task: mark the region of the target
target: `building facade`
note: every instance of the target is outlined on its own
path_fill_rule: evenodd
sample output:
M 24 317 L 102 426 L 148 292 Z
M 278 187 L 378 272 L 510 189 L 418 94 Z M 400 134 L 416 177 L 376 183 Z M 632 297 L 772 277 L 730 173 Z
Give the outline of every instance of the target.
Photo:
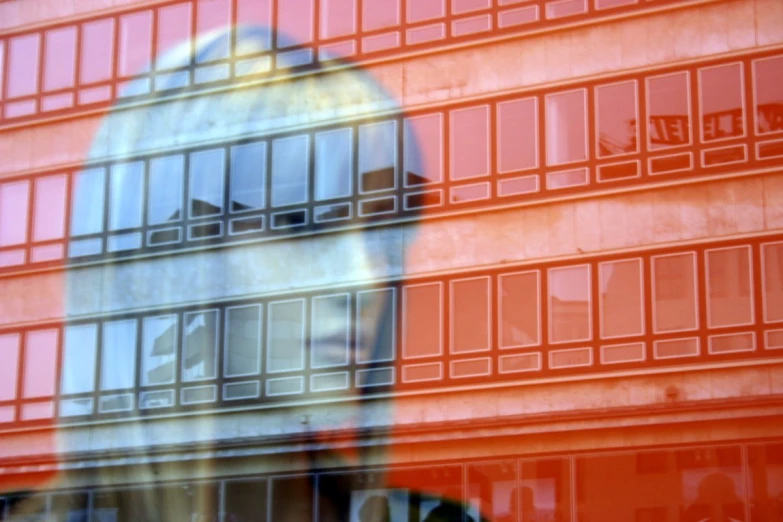
M 783 2 L 771 0 L 0 0 L 0 454 L 0 519 L 114 522 L 130 520 L 307 520 L 698 521 L 702 520 L 783 521 Z

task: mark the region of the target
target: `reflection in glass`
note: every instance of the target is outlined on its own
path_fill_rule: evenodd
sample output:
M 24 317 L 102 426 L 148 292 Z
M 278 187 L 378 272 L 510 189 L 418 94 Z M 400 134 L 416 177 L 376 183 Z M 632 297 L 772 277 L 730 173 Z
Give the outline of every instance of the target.
M 154 225 L 182 220 L 183 176 L 183 155 L 175 155 L 156 158 L 150 161 L 149 170 L 148 203 L 147 217 L 149 225 Z
M 272 176 L 271 199 L 273 207 L 303 203 L 307 201 L 308 191 L 309 143 L 309 136 L 302 135 L 278 139 L 272 141 Z
M 307 475 L 273 479 L 271 483 L 272 492 L 270 496 L 272 500 L 271 515 L 271 521 L 308 521 L 313 520 L 314 511 L 313 506 L 313 489 L 314 477 Z
M 695 329 L 698 323 L 695 280 L 695 254 L 691 253 L 663 256 L 657 256 L 652 258 L 653 276 L 653 307 L 654 327 L 656 332 Z
M 546 96 L 546 152 L 548 165 L 557 165 L 587 159 L 586 92 L 581 89 Z
M 51 91 L 73 86 L 75 77 L 76 47 L 76 26 L 71 26 L 46 32 L 45 41 L 44 66 L 44 90 Z
M 319 13 L 320 27 L 319 33 L 322 38 L 329 38 L 348 35 L 355 33 L 357 24 L 356 7 L 356 0 L 322 0 Z
M 143 324 L 141 385 L 147 385 L 164 384 L 173 382 L 175 378 L 175 368 L 177 344 L 177 318 L 174 314 L 165 316 L 151 317 L 144 318 Z
M 489 174 L 489 152 L 490 148 L 489 127 L 489 107 L 485 105 L 450 111 L 450 140 L 451 162 L 450 175 L 451 179 L 458 180 L 484 176 Z
M 453 281 L 451 288 L 451 352 L 456 353 L 489 350 L 491 345 L 490 336 L 490 282 L 488 277 Z
M 349 360 L 350 320 L 350 303 L 348 294 L 336 294 L 338 295 L 320 296 L 313 298 L 312 303 L 311 342 L 310 348 L 311 366 L 315 368 L 347 365 Z
M 20 338 L 20 334 L 4 334 L 0 336 L 0 400 L 2 401 L 15 399 L 17 392 L 18 364 L 19 360 Z
M 605 338 L 632 335 L 641 335 L 643 331 L 643 304 L 642 267 L 640 259 L 626 260 L 600 263 L 600 290 L 601 336 Z
M 88 522 L 89 506 L 89 497 L 87 493 L 76 492 L 68 494 L 54 495 L 51 498 L 51 515 L 49 519 L 50 522 Z
M 136 361 L 136 320 L 121 320 L 119 321 L 111 321 L 103 323 L 103 333 L 101 347 L 101 390 L 109 390 L 134 388 Z
M 64 332 L 62 375 L 60 392 L 64 394 L 88 393 L 94 390 L 94 378 L 96 367 L 97 343 L 97 324 L 84 324 L 82 325 L 73 325 L 65 327 Z
M 112 69 L 114 57 L 114 19 L 110 18 L 87 23 L 82 25 L 82 37 L 80 55 L 80 81 L 84 84 L 99 82 L 110 79 L 112 75 Z
M 570 467 L 568 459 L 558 458 L 549 459 L 521 461 L 519 471 L 519 487 L 515 493 L 516 509 L 519 522 L 537 522 L 541 520 L 560 521 L 570 520 L 571 504 Z
M 142 226 L 142 212 L 144 188 L 144 163 L 139 161 L 131 163 L 123 163 L 112 166 L 110 176 L 109 196 L 110 200 L 109 211 L 109 230 L 117 230 L 129 228 L 136 228 Z
M 779 321 L 783 320 L 783 243 L 770 243 L 762 246 L 763 281 L 762 285 L 764 298 L 764 317 L 765 321 Z
M 30 331 L 25 335 L 23 385 L 23 397 L 32 398 L 50 396 L 54 394 L 56 385 L 57 359 L 59 331 L 55 329 Z
M 783 55 L 754 61 L 754 76 L 756 116 L 756 129 L 758 134 L 762 134 L 783 131 L 783 94 L 781 87 L 783 83 Z
M 590 266 L 576 266 L 552 269 L 548 270 L 549 300 L 549 342 L 565 342 L 591 339 L 590 310 L 591 306 L 590 293 Z
M 637 102 L 637 85 L 635 81 L 626 82 L 596 87 L 596 107 L 598 131 L 598 157 L 605 157 L 634 152 L 638 152 Z
M 655 77 L 647 79 L 648 103 L 648 142 L 651 149 L 661 149 L 690 143 L 689 77 L 687 71 L 663 76 Z
M 38 76 L 38 59 L 40 48 L 40 35 L 36 33 L 10 38 L 8 46 L 6 96 L 10 98 L 34 94 L 37 90 Z
M 362 30 L 367 31 L 400 24 L 400 0 L 362 0 Z
M 242 26 L 268 27 L 272 26 L 271 19 L 271 14 L 272 0 L 236 0 L 236 13 L 237 25 Z M 238 56 L 242 56 L 269 49 L 271 45 L 271 31 L 267 33 L 255 35 L 252 41 L 253 45 L 242 45 L 242 42 L 248 42 L 250 39 L 237 37 L 234 54 Z
M 182 381 L 193 381 L 203 379 L 215 378 L 217 371 L 218 318 L 216 309 L 210 311 L 184 314 Z
M 366 192 L 390 189 L 396 187 L 397 150 L 397 124 L 395 120 L 359 126 L 359 137 L 358 165 L 360 180 L 360 192 Z
M 540 343 L 540 275 L 538 271 L 505 274 L 499 275 L 500 326 L 499 331 L 501 348 L 536 345 Z
M 706 251 L 708 300 L 708 319 L 710 327 L 721 326 L 732 326 L 752 323 L 753 319 L 750 264 L 750 247 L 738 247 L 726 249 Z
M 0 184 L 0 246 L 8 246 L 26 242 L 28 218 L 27 217 L 29 201 L 29 181 L 15 181 L 7 183 Z
M 404 162 L 405 180 L 406 186 L 417 185 L 427 183 L 440 183 L 443 179 L 443 117 L 441 113 L 427 115 L 404 119 L 404 147 L 405 153 Z
M 783 444 L 779 443 L 755 445 L 748 447 L 750 514 L 750 522 L 780 522 L 783 518 Z
M 289 301 L 269 303 L 268 334 L 267 371 L 276 372 L 302 369 L 304 360 L 304 299 Z
M 158 69 L 171 67 L 173 64 L 167 63 L 167 58 L 175 48 L 175 46 L 187 44 L 190 38 L 192 17 L 191 12 L 192 7 L 190 3 L 182 3 L 168 6 L 158 9 L 157 13 L 156 66 Z
M 744 115 L 742 69 L 742 64 L 736 63 L 715 67 L 707 68 L 699 70 L 699 94 L 701 105 L 701 122 L 702 140 L 707 141 L 744 135 Z
M 396 307 L 396 292 L 394 288 L 384 288 L 372 290 L 357 292 L 357 316 L 356 320 L 357 362 L 393 361 L 395 354 L 395 334 L 397 326 Z M 379 309 L 384 310 L 383 315 L 387 320 L 380 332 L 376 325 Z
M 197 4 L 197 12 L 196 33 L 201 36 L 220 31 L 226 27 L 231 26 L 231 5 L 229 0 L 199 0 Z M 207 54 L 199 54 L 196 58 L 199 63 L 227 58 L 230 51 L 230 37 L 223 32 L 217 39 L 211 41 L 208 47 L 209 51 Z
M 65 223 L 65 213 L 67 185 L 67 179 L 65 175 L 37 178 L 35 182 L 35 197 L 33 231 L 33 240 L 38 241 L 43 241 L 63 238 Z
M 501 173 L 537 167 L 538 159 L 538 114 L 536 97 L 497 103 L 497 121 L 498 171 Z
M 288 0 L 285 2 L 278 2 L 277 22 L 276 26 L 278 38 L 277 44 L 279 48 L 305 44 L 313 40 L 313 36 L 314 16 L 313 7 L 314 0 Z
M 266 177 L 266 142 L 255 142 L 231 147 L 230 194 L 230 212 L 235 213 L 250 210 L 263 209 L 265 205 Z
M 517 522 L 518 518 L 517 509 L 518 505 L 517 492 L 518 494 L 516 460 L 498 462 L 467 464 L 467 480 L 466 501 L 469 507 L 467 512 L 475 520 L 479 520 L 483 516 L 485 520 L 490 520 L 498 522 Z
M 224 488 L 224 506 L 225 520 L 233 522 L 265 522 L 267 513 L 267 481 L 262 479 L 244 480 L 226 481 Z
M 97 168 L 78 172 L 73 180 L 70 232 L 73 236 L 100 233 L 103 229 L 104 186 L 105 182 L 104 169 Z
M 223 208 L 225 154 L 223 148 L 195 152 L 190 155 L 189 174 L 189 209 L 190 217 L 198 217 L 222 214 Z
M 126 77 L 149 72 L 151 58 L 152 12 L 148 10 L 124 15 L 120 19 L 119 74 Z
M 441 283 L 436 283 L 404 287 L 402 308 L 403 322 L 402 328 L 403 336 L 403 357 L 408 358 L 423 357 L 440 355 L 442 351 L 442 340 L 441 336 L 443 328 L 442 322 Z
M 315 139 L 315 196 L 318 201 L 350 196 L 352 189 L 352 178 L 353 174 L 352 161 L 352 128 L 346 128 L 317 133 Z
M 226 343 L 225 376 L 233 376 L 257 374 L 260 370 L 261 340 L 261 305 L 256 305 L 229 308 L 226 313 Z

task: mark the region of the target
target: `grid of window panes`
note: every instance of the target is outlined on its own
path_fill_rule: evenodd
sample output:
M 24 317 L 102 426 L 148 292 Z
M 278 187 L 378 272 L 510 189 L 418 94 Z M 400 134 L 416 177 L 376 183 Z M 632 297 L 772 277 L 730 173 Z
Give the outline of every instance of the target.
M 225 241 L 244 241 L 315 229 L 356 226 L 358 222 L 391 220 L 415 214 L 453 212 L 469 207 L 507 205 L 594 189 L 733 172 L 740 168 L 776 165 L 783 159 L 783 98 L 778 87 L 783 81 L 783 56 L 766 54 L 600 81 L 594 84 L 516 95 L 377 121 L 341 126 L 89 167 L 76 172 L 56 172 L 0 182 L 0 269 L 39 263 L 74 262 L 107 254 L 113 257 Z
M 114 318 L 0 333 L 0 422 L 11 423 L 133 412 L 173 411 L 183 408 L 275 401 L 416 387 L 424 389 L 446 383 L 455 385 L 611 370 L 783 355 L 783 238 L 770 236 L 751 242 L 721 243 L 553 264 L 468 273 L 442 278 L 401 282 L 395 285 L 274 298 Z M 58 359 L 63 359 L 58 383 Z
M 660 448 L 631 451 L 610 451 L 543 457 L 499 457 L 489 460 L 434 462 L 425 467 L 324 470 L 312 474 L 247 476 L 208 481 L 149 484 L 112 488 L 73 490 L 0 497 L 0 516 L 9 520 L 13 514 L 24 513 L 28 520 L 153 520 L 163 518 L 174 520 L 228 520 L 239 522 L 278 520 L 288 517 L 299 521 L 322 520 L 365 521 L 369 513 L 388 513 L 386 520 L 397 522 L 423 522 L 445 512 L 453 516 L 449 520 L 488 520 L 508 522 L 602 520 L 628 520 L 670 522 L 716 520 L 778 522 L 783 486 L 779 478 L 783 470 L 783 445 L 779 442 Z
M 174 2 L 6 37 L 0 40 L 0 119 L 7 122 L 103 104 L 116 99 L 136 98 L 163 91 L 190 86 L 196 87 L 282 71 L 340 58 L 374 57 L 399 52 L 407 48 L 434 47 L 456 40 L 477 39 L 506 32 L 523 32 L 650 7 L 678 4 L 671 0 L 499 0 L 287 0 L 194 0 Z M 204 42 L 195 56 L 174 58 L 172 50 L 190 46 L 195 38 Z M 219 32 L 233 26 L 239 28 L 231 35 Z M 275 27 L 277 36 L 258 28 Z

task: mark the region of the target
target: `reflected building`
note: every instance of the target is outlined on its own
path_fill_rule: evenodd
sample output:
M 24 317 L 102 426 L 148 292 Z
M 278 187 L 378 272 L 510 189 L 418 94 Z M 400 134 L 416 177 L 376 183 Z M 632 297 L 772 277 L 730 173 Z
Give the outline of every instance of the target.
M 0 519 L 22 521 L 409 521 L 596 522 L 783 521 L 783 358 L 783 15 L 779 0 L 118 0 L 0 0 Z

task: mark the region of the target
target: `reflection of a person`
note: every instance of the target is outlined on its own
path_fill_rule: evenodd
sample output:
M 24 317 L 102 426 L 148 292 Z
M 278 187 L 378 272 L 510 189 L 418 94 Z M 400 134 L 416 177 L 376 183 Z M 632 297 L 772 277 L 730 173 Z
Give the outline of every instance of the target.
M 452 499 L 458 499 L 461 497 L 456 491 L 440 499 L 440 503 L 429 511 L 422 522 L 475 522 L 474 518 L 467 514 L 465 506 Z
M 385 496 L 381 495 L 372 495 L 367 498 L 359 509 L 359 522 L 391 522 L 391 516 L 389 502 Z
M 534 493 L 531 487 L 524 486 L 520 488 L 515 488 L 511 491 L 509 507 L 509 516 L 504 519 L 513 522 L 537 522 L 536 514 L 536 509 L 534 501 Z M 520 518 L 516 519 L 518 515 Z
M 742 501 L 736 493 L 734 481 L 725 474 L 716 472 L 706 476 L 699 482 L 697 497 L 694 501 L 685 511 L 682 518 L 682 522 L 744 522 L 744 509 Z

